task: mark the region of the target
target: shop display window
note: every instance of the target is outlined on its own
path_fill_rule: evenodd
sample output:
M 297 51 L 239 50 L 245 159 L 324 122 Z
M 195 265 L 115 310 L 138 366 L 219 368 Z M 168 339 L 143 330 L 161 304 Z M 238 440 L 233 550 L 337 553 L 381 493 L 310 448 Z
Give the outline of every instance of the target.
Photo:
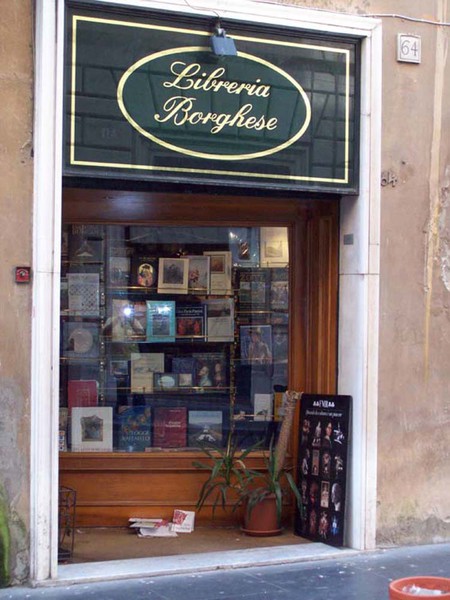
M 68 224 L 63 227 L 61 281 L 60 452 L 151 452 L 195 449 L 204 444 L 224 445 L 231 430 L 242 449 L 259 442 L 266 447 L 277 431 L 283 410 L 283 400 L 288 381 L 289 315 L 289 272 L 288 229 L 283 227 L 191 227 L 132 225 Z

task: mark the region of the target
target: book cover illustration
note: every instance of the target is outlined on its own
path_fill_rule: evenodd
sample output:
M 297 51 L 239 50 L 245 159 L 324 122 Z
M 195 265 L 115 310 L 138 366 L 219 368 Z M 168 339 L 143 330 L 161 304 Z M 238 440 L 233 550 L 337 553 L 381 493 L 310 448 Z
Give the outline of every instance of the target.
M 288 326 L 282 325 L 272 325 L 272 347 L 273 361 L 276 363 L 288 363 L 289 334 L 289 330 Z
M 98 382 L 95 380 L 68 380 L 68 404 L 69 414 L 74 407 L 90 407 L 97 406 L 98 402 Z
M 241 358 L 242 364 L 272 364 L 272 326 L 267 325 L 261 326 L 240 326 L 240 342 Z
M 196 387 L 205 388 L 227 388 L 229 379 L 225 354 L 218 352 L 216 353 L 192 353 L 196 361 L 196 372 L 194 382 Z
M 158 537 L 177 537 L 178 535 L 174 528 L 174 524 L 169 522 L 167 519 L 157 518 L 149 518 L 131 517 L 129 520 L 130 524 L 130 528 L 137 532 L 137 537 L 141 538 Z
M 63 326 L 62 345 L 63 343 L 62 355 L 68 358 L 97 358 L 99 355 L 99 325 L 95 323 L 76 321 L 64 321 Z
M 158 287 L 158 293 L 173 294 L 188 294 L 188 289 L 189 261 L 187 258 L 159 258 Z
M 288 229 L 285 227 L 261 227 L 260 232 L 261 239 L 260 242 L 260 260 L 261 266 L 280 267 L 286 266 L 289 262 Z
M 271 421 L 273 413 L 273 401 L 272 394 L 256 393 L 254 395 L 254 421 Z
M 206 331 L 206 307 L 201 304 L 177 304 L 175 313 L 176 323 L 176 339 L 191 341 L 198 340 L 204 340 Z
M 178 374 L 172 373 L 154 373 L 154 391 L 172 391 L 178 389 L 178 378 L 179 378 Z
M 59 429 L 58 433 L 59 447 L 59 452 L 67 452 L 67 429 L 69 413 L 69 409 L 66 407 L 60 407 L 59 412 Z
M 148 256 L 137 253 L 131 257 L 131 273 L 130 280 L 132 286 L 147 288 L 151 290 L 156 290 L 158 279 L 158 258 L 152 256 Z
M 186 447 L 187 425 L 187 408 L 174 408 L 158 407 L 154 409 L 154 428 L 153 433 L 154 447 L 167 448 L 179 448 Z
M 131 375 L 131 393 L 144 394 L 153 393 L 154 381 L 154 373 L 159 372 L 164 372 L 164 353 L 131 353 L 130 369 Z
M 105 324 L 104 331 L 106 335 L 110 334 L 112 341 L 145 341 L 147 336 L 146 327 L 147 329 L 147 306 L 144 301 L 132 302 L 128 300 L 116 298 L 112 300 L 112 315 Z
M 149 301 L 147 303 L 147 342 L 171 342 L 175 341 L 175 310 L 176 306 L 174 301 Z
M 234 341 L 234 298 L 219 298 L 217 299 L 208 299 L 203 302 L 206 308 L 207 330 L 207 340 L 213 342 L 230 342 Z
M 259 266 L 260 256 L 259 233 L 259 228 L 253 227 L 234 227 L 229 230 L 229 243 L 232 255 L 232 266 L 242 266 L 255 267 Z
M 285 413 L 285 407 L 287 398 L 285 392 L 275 389 L 273 397 L 274 403 L 274 421 L 282 421 Z M 276 389 L 279 386 L 275 386 Z
M 188 445 L 191 447 L 197 447 L 202 444 L 208 444 L 221 445 L 222 439 L 222 427 L 223 415 L 222 411 L 218 410 L 204 411 L 206 410 L 189 410 L 188 419 Z
M 208 294 L 210 290 L 210 256 L 197 256 L 191 255 L 186 257 L 189 261 L 188 274 L 188 292 L 192 294 Z
M 113 409 L 110 407 L 76 407 L 72 408 L 71 429 L 72 452 L 90 452 L 94 451 L 107 452 L 111 452 L 113 448 L 112 429 L 112 417 Z
M 64 312 L 68 313 L 68 282 L 67 277 L 61 277 L 60 284 L 60 309 L 61 313 L 65 313 Z
M 71 225 L 68 237 L 68 246 L 69 258 L 71 262 L 88 263 L 101 262 L 103 258 L 103 229 L 101 225 L 89 224 Z
M 242 268 L 237 271 L 237 282 L 239 309 L 245 311 L 264 311 L 268 310 L 269 286 L 269 279 L 270 273 L 268 269 L 262 269 L 250 268 L 248 269 Z
M 119 408 L 118 417 L 118 450 L 126 452 L 144 452 L 146 448 L 151 447 L 151 408 L 146 406 L 124 406 Z
M 174 532 L 181 533 L 190 533 L 194 531 L 195 515 L 195 511 L 187 511 L 179 509 L 174 509 L 172 521 L 172 528 Z
M 289 305 L 289 273 L 287 268 L 274 268 L 270 270 L 270 308 L 275 311 L 288 311 Z
M 210 257 L 210 290 L 212 295 L 231 295 L 232 291 L 231 278 L 231 251 L 204 251 L 203 254 Z
M 116 287 L 125 287 L 129 285 L 130 267 L 130 258 L 125 256 L 111 256 L 109 259 L 109 281 L 111 286 Z
M 194 357 L 190 356 L 180 356 L 178 357 L 173 357 L 172 362 L 172 372 L 178 375 L 178 383 L 179 387 L 193 387 L 194 385 L 196 373 L 196 361 Z
M 100 315 L 100 281 L 98 273 L 67 273 L 68 291 L 68 307 L 70 315 L 83 316 L 90 316 L 95 317 Z

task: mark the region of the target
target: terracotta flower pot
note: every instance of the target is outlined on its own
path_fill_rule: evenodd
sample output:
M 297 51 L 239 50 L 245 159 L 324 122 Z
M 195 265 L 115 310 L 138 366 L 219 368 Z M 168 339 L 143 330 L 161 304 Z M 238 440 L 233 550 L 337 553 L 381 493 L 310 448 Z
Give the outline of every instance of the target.
M 405 600 L 420 597 L 424 600 L 435 598 L 446 599 L 450 599 L 450 579 L 446 578 L 429 576 L 415 576 L 396 580 L 390 583 L 389 588 L 389 600 Z M 422 594 L 406 591 L 412 587 L 421 588 Z M 433 594 L 433 590 L 438 590 L 442 592 L 440 595 Z M 425 593 L 427 589 L 431 592 L 429 594 Z
M 262 537 L 280 535 L 282 531 L 277 516 L 276 503 L 276 499 L 274 495 L 265 498 L 254 506 L 250 512 L 245 508 L 244 526 L 242 530 L 246 535 Z

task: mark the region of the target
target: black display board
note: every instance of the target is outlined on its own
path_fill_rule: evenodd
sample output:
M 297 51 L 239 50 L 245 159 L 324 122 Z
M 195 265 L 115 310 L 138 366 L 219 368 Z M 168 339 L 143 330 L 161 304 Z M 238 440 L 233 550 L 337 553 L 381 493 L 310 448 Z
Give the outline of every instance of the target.
M 297 510 L 295 521 L 295 533 L 310 540 L 323 542 L 335 546 L 343 546 L 345 523 L 346 485 L 348 477 L 348 457 L 351 405 L 352 396 L 334 395 L 305 395 L 301 399 L 299 442 L 298 486 L 302 499 L 303 511 Z

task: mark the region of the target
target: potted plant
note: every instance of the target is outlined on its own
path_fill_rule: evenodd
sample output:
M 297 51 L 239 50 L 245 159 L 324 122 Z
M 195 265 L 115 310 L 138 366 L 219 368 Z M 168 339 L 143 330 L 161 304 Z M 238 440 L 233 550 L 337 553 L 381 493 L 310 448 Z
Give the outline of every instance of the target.
M 194 460 L 193 465 L 198 468 L 210 472 L 201 488 L 196 506 L 197 510 L 201 510 L 208 498 L 212 497 L 212 513 L 214 518 L 215 511 L 219 503 L 225 511 L 230 499 L 232 502 L 231 506 L 233 511 L 242 503 L 242 492 L 248 484 L 251 473 L 247 468 L 244 461 L 248 454 L 262 444 L 260 442 L 242 451 L 239 448 L 238 442 L 232 429 L 230 429 L 225 448 L 220 447 L 214 444 L 200 444 L 200 448 L 210 460 L 209 464 Z
M 286 396 L 285 411 L 277 443 L 271 442 L 268 452 L 264 457 L 265 467 L 264 471 L 249 471 L 245 486 L 240 490 L 241 500 L 245 503 L 244 525 L 243 530 L 247 535 L 260 536 L 276 535 L 281 533 L 281 524 L 283 497 L 286 492 L 286 482 L 294 495 L 299 511 L 303 509 L 300 494 L 290 470 L 285 467 L 286 457 L 294 416 L 296 403 L 301 397 L 301 393 L 287 391 Z
M 200 511 L 208 498 L 212 497 L 212 508 L 213 516 L 219 503 L 224 510 L 231 498 L 232 511 L 243 504 L 245 508 L 243 530 L 249 535 L 275 535 L 281 532 L 281 523 L 282 505 L 286 481 L 295 497 L 300 511 L 302 509 L 301 498 L 292 475 L 285 466 L 285 462 L 294 416 L 296 401 L 302 397 L 300 393 L 288 391 L 286 395 L 285 412 L 276 445 L 271 441 L 268 452 L 264 457 L 265 467 L 263 471 L 248 468 L 245 461 L 249 454 L 261 446 L 261 441 L 247 449 L 240 451 L 234 434 L 231 429 L 225 448 L 202 445 L 201 448 L 210 460 L 208 464 L 196 461 L 192 464 L 198 468 L 209 471 L 209 476 L 201 488 L 196 507 Z M 272 523 L 260 522 L 266 518 L 266 511 L 272 515 Z

